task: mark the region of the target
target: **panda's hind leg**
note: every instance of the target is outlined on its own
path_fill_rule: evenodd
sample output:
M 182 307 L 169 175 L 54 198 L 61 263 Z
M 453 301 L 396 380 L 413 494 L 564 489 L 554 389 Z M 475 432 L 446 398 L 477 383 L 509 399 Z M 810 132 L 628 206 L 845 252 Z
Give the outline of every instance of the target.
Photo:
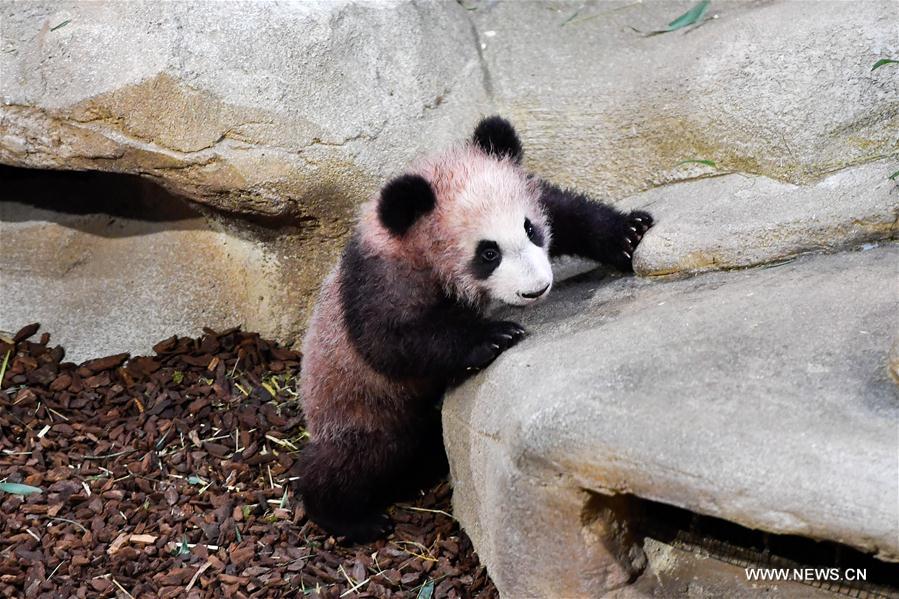
M 312 442 L 304 448 L 298 461 L 299 479 L 296 486 L 302 498 L 308 517 L 330 534 L 347 537 L 351 541 L 366 542 L 388 534 L 393 526 L 383 510 L 386 505 L 383 484 L 389 476 L 389 449 L 379 444 L 384 441 L 370 434 L 356 433 L 337 440 L 318 440 Z
M 406 434 L 411 443 L 413 450 L 405 467 L 405 471 L 400 474 L 401 479 L 396 481 L 397 492 L 392 501 L 412 500 L 416 498 L 421 490 L 431 487 L 448 474 L 449 466 L 443 442 L 441 416 L 439 406 L 427 407 L 426 412 L 418 417 Z
M 420 421 L 402 431 L 358 431 L 346 432 L 336 439 L 315 440 L 302 450 L 298 463 L 298 487 L 308 516 L 330 534 L 346 537 L 350 542 L 364 542 L 385 536 L 392 528 L 392 523 L 383 511 L 394 501 L 406 498 L 423 486 L 437 480 L 446 470 L 446 460 L 439 428 L 439 412 L 435 410 L 436 418 Z

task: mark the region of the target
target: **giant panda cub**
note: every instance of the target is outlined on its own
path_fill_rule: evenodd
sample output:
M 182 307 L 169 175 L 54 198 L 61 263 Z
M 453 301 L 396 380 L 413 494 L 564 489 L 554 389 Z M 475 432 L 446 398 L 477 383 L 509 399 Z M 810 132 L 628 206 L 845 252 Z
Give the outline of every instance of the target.
M 511 124 L 498 116 L 481 120 L 469 142 L 423 159 L 392 180 L 361 208 L 360 219 L 336 268 L 326 277 L 303 344 L 302 398 L 311 440 L 300 456 L 298 488 L 309 517 L 328 532 L 351 541 L 366 541 L 388 533 L 392 523 L 383 511 L 395 500 L 408 496 L 447 472 L 438 405 L 447 386 L 485 367 L 526 335 L 519 323 L 487 319 L 485 309 L 492 300 L 525 307 L 545 297 L 554 283 L 549 257 L 566 254 L 590 258 L 630 272 L 633 252 L 653 220 L 648 213 L 636 211 L 626 214 L 577 192 L 567 191 L 527 173 L 521 166 L 522 146 Z

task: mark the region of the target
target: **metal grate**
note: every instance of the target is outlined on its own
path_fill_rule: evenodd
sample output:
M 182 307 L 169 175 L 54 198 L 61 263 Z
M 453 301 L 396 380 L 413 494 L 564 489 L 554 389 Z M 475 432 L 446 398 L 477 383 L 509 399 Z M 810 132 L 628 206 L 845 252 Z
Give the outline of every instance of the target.
M 643 535 L 702 557 L 713 559 L 743 568 L 782 568 L 786 569 L 823 568 L 837 568 L 841 572 L 851 569 L 863 569 L 866 574 L 865 580 L 805 580 L 790 578 L 793 582 L 860 599 L 899 599 L 899 564 L 884 562 L 848 546 L 791 535 L 777 535 L 747 528 L 718 518 L 700 515 L 680 508 L 634 497 L 639 531 Z M 769 580 L 773 585 L 779 581 Z

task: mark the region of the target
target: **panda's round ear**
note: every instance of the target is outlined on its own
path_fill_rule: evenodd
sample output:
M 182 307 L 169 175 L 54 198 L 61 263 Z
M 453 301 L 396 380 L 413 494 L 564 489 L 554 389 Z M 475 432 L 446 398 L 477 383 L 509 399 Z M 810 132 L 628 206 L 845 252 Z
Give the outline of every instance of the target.
M 511 124 L 505 119 L 499 116 L 491 116 L 481 120 L 475 129 L 473 136 L 473 142 L 485 152 L 498 157 L 509 156 L 517 163 L 521 162 L 523 155 L 523 150 L 519 137 Z
M 378 205 L 378 216 L 384 227 L 394 235 L 400 237 L 404 235 L 419 218 L 432 211 L 436 204 L 436 196 L 433 189 L 426 179 L 420 176 L 407 174 L 397 177 L 390 181 L 382 188 Z

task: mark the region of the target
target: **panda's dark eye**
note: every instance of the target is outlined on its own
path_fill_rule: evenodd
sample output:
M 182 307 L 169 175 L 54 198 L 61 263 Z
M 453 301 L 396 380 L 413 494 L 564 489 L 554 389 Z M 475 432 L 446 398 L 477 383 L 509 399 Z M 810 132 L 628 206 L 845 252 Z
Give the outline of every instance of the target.
M 486 248 L 481 253 L 481 259 L 485 262 L 492 262 L 498 259 L 500 254 L 496 249 L 490 248 Z
M 526 233 L 528 237 L 531 242 L 538 246 L 542 246 L 544 239 L 541 231 L 534 227 L 530 220 L 527 217 L 524 222 L 524 228 Z

